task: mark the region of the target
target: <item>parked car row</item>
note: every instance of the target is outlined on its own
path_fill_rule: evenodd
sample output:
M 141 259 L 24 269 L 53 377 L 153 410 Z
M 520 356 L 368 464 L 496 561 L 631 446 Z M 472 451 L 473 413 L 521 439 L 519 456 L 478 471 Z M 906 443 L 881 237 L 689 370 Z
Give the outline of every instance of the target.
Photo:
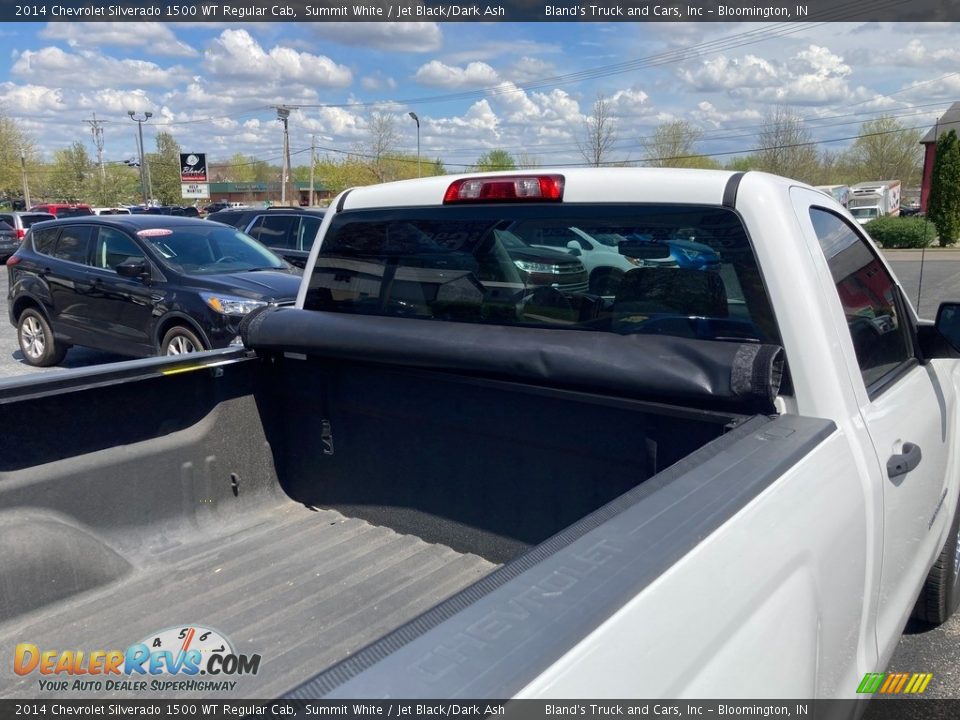
M 7 213 L 9 230 L 0 225 L 0 254 L 9 255 L 9 320 L 16 328 L 25 362 L 40 366 L 58 364 L 73 344 L 131 356 L 183 353 L 229 346 L 237 336 L 240 318 L 263 305 L 292 303 L 297 293 L 299 269 L 304 267 L 325 215 L 321 208 L 232 208 L 213 213 L 206 219 L 179 217 L 183 208 L 164 206 L 146 208 L 93 208 L 89 214 L 58 219 L 53 213 Z M 489 286 L 492 277 L 505 305 L 519 302 L 547 314 L 576 313 L 569 300 L 589 295 L 598 303 L 609 302 L 624 274 L 640 266 L 665 266 L 714 271 L 720 269 L 720 253 L 694 235 L 659 237 L 641 227 L 617 228 L 524 220 L 492 223 L 485 233 L 484 261 L 464 255 L 463 267 L 432 264 L 438 256 L 450 257 L 448 247 L 436 248 L 429 229 L 408 227 L 395 241 L 414 247 L 423 273 L 435 273 L 448 285 L 452 273 Z M 497 268 L 486 266 L 495 256 Z

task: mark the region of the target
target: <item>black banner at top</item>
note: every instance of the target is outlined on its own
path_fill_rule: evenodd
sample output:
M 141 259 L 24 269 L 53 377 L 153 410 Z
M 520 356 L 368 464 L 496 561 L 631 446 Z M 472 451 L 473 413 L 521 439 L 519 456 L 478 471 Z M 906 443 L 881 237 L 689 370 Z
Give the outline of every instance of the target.
M 848 22 L 880 21 L 901 22 L 960 21 L 960 0 L 783 0 L 729 1 L 709 0 L 654 0 L 510 0 L 473 2 L 469 0 L 359 0 L 352 2 L 333 0 L 280 0 L 229 0 L 217 2 L 204 0 L 35 0 L 31 2 L 3 3 L 0 7 L 0 20 L 5 22 L 148 21 L 179 22 L 333 22 L 337 21 L 410 22 L 518 21 L 527 22 L 659 22 L 789 22 L 793 21 Z

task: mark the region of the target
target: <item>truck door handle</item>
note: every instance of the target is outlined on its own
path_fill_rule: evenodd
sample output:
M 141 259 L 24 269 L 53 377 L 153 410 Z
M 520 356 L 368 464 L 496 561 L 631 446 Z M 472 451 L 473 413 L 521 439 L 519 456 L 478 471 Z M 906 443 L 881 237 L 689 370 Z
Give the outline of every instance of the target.
M 887 462 L 887 470 L 889 478 L 894 478 L 907 473 L 917 467 L 923 457 L 919 446 L 909 442 L 905 442 L 902 447 L 903 451 L 901 454 L 895 454 L 890 457 Z

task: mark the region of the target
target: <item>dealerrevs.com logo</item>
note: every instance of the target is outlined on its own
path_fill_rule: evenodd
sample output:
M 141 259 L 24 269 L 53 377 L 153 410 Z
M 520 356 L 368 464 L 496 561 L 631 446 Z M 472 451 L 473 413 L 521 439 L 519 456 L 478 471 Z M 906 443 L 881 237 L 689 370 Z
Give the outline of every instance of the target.
M 35 644 L 27 642 L 17 644 L 14 655 L 14 672 L 21 677 L 37 673 L 40 691 L 163 691 L 231 691 L 238 682 L 229 678 L 245 675 L 255 675 L 259 670 L 261 655 L 236 654 L 230 641 L 217 631 L 197 624 L 170 628 L 152 634 L 124 650 L 74 650 L 42 649 Z

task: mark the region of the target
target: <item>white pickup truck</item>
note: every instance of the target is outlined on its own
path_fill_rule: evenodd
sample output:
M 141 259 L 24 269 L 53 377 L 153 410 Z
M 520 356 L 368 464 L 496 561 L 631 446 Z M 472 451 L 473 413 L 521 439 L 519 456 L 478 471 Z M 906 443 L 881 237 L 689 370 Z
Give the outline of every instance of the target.
M 271 308 L 244 319 L 246 348 L 0 381 L 0 544 L 7 549 L 0 564 L 0 647 L 17 649 L 17 662 L 0 665 L 0 695 L 38 697 L 46 649 L 121 649 L 114 680 L 138 680 L 146 658 L 173 646 L 207 668 L 227 644 L 246 658 L 223 697 L 616 698 L 853 698 L 865 673 L 884 671 L 910 613 L 930 623 L 943 622 L 960 603 L 957 463 L 960 305 L 942 305 L 936 324 L 919 321 L 885 262 L 844 207 L 808 186 L 760 173 L 639 169 L 569 170 L 433 178 L 347 190 L 333 202 L 312 250 L 295 308 Z M 518 223 L 643 239 L 645 248 L 681 234 L 718 254 L 719 269 L 640 265 L 624 275 L 610 296 L 523 284 L 496 231 Z M 44 697 L 131 696 L 128 684 L 75 690 L 48 685 Z M 211 696 L 187 684 L 164 687 L 164 697 Z

